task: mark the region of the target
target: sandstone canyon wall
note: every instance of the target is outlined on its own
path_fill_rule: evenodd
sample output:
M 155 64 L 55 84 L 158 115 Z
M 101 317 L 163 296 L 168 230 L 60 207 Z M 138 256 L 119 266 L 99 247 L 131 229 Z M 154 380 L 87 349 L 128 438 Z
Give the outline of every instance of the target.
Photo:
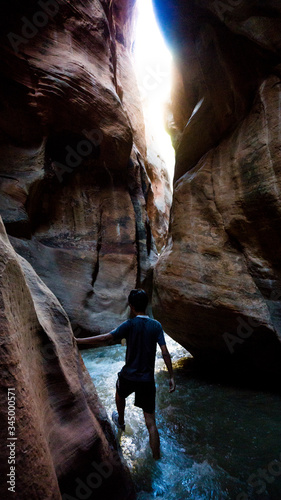
M 234 363 L 242 370 L 246 367 L 280 376 L 281 362 L 281 259 L 281 200 L 280 195 L 281 173 L 281 123 L 280 118 L 281 78 L 281 2 L 271 0 L 267 2 L 239 0 L 192 0 L 188 2 L 165 0 L 154 0 L 158 16 L 168 41 L 173 49 L 175 62 L 174 85 L 169 125 L 176 151 L 175 179 L 170 231 L 168 244 L 156 266 L 154 286 L 154 315 L 160 318 L 167 332 L 199 359 L 204 361 Z
M 87 498 L 104 499 L 115 498 L 120 500 L 134 498 L 134 491 L 129 475 L 118 453 L 110 424 L 76 346 L 68 317 L 56 298 L 40 279 L 26 260 L 16 254 L 11 245 L 1 220 L 0 231 L 0 256 L 1 304 L 0 308 L 1 376 L 1 393 L 0 410 L 1 430 L 0 465 L 1 471 L 0 494 L 2 499 L 15 498 L 20 500 L 43 499 L 79 498 L 87 493 Z M 10 403 L 11 407 L 9 415 L 13 415 L 13 406 L 15 407 L 16 431 L 10 430 L 18 440 L 13 441 L 13 434 L 8 434 L 8 395 L 11 402 L 14 396 L 15 406 Z M 7 483 L 14 456 L 16 461 L 16 482 L 15 491 L 7 489 L 12 486 Z M 105 479 L 102 474 L 97 488 L 96 470 L 92 463 L 104 465 Z
M 7 498 L 7 388 L 14 387 L 16 396 L 17 448 L 16 499 L 67 499 L 71 498 L 120 499 L 134 498 L 134 492 L 128 472 L 121 460 L 110 425 L 76 348 L 70 323 L 78 335 L 110 330 L 127 317 L 126 299 L 130 289 L 139 286 L 151 288 L 152 272 L 157 255 L 153 232 L 160 248 L 166 235 L 160 227 L 168 212 L 166 206 L 160 220 L 156 205 L 161 197 L 167 199 L 167 184 L 162 174 L 147 161 L 144 127 L 140 100 L 132 66 L 132 40 L 135 0 L 89 0 L 83 1 L 55 0 L 25 1 L 13 0 L 2 7 L 0 43 L 1 63 L 0 98 L 1 104 L 0 127 L 0 213 L 2 217 L 0 258 L 1 288 L 1 371 L 1 498 Z M 98 477 L 93 463 L 104 464 L 105 472 Z
M 10 2 L 2 16 L 1 55 L 2 59 L 1 98 L 2 102 L 0 147 L 2 160 L 0 168 L 1 189 L 0 200 L 0 212 L 14 248 L 30 262 L 39 275 L 58 298 L 69 315 L 73 326 L 84 334 L 110 330 L 127 317 L 126 299 L 129 290 L 137 286 L 151 288 L 152 270 L 158 254 L 152 233 L 157 237 L 159 248 L 163 245 L 165 234 L 159 235 L 161 224 L 154 201 L 157 184 L 163 185 L 163 198 L 168 190 L 155 170 L 152 182 L 147 173 L 145 134 L 140 100 L 132 65 L 132 52 L 135 0 L 70 2 L 66 0 L 43 2 Z M 167 227 L 168 214 L 167 209 L 164 216 Z

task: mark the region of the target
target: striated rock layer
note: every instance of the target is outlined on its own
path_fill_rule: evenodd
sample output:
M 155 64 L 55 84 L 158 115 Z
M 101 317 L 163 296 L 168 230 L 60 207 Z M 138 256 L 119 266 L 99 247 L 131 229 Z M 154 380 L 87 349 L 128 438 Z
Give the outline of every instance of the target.
M 280 263 L 281 241 L 281 207 L 280 186 L 281 182 L 280 87 L 281 68 L 280 1 L 265 2 L 240 0 L 223 2 L 200 0 L 185 2 L 165 0 L 155 1 L 159 18 L 167 37 L 175 52 L 175 71 L 172 110 L 173 116 L 169 124 L 176 150 L 176 170 L 169 242 L 156 267 L 155 276 L 154 311 L 169 334 L 183 345 L 199 360 L 237 362 L 240 367 L 255 368 L 279 375 L 281 368 L 281 322 L 281 272 Z
M 39 275 L 60 300 L 72 322 L 83 334 L 108 331 L 127 317 L 126 298 L 129 290 L 137 285 L 150 288 L 153 266 L 157 257 L 153 234 L 157 235 L 158 247 L 162 246 L 166 234 L 159 235 L 158 211 L 153 196 L 153 184 L 163 186 L 163 201 L 168 188 L 160 173 L 155 172 L 151 181 L 146 170 L 146 153 L 145 134 L 140 101 L 132 65 L 132 36 L 134 21 L 135 0 L 98 1 L 43 0 L 24 2 L 14 1 L 5 6 L 1 19 L 0 47 L 2 63 L 1 87 L 0 150 L 2 159 L 0 169 L 0 212 L 14 248 L 30 262 Z M 167 220 L 169 211 L 165 210 L 160 216 Z M 148 219 L 148 207 L 151 215 L 151 223 Z
M 129 475 L 118 454 L 110 424 L 76 346 L 68 317 L 55 296 L 40 279 L 26 260 L 16 254 L 11 246 L 1 220 L 0 233 L 0 291 L 1 395 L 0 406 L 1 434 L 0 465 L 1 471 L 0 494 L 3 499 L 15 497 L 20 500 L 39 499 L 49 500 L 85 497 L 99 499 L 134 499 L 134 492 Z M 9 490 L 8 477 L 14 456 L 16 461 L 15 492 Z M 10 429 L 8 433 L 8 415 L 11 417 Z M 8 414 L 8 396 L 11 401 Z M 15 434 L 17 440 L 8 439 Z M 12 420 L 15 415 L 15 431 Z

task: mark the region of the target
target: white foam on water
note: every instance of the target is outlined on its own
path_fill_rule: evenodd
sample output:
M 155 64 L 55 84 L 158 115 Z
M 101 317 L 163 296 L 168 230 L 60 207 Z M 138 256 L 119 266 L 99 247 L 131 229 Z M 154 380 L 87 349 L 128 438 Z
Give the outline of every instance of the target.
M 151 500 L 158 497 L 164 500 L 235 500 L 240 492 L 249 492 L 248 477 L 262 467 L 280 456 L 281 428 L 281 402 L 278 396 L 213 384 L 195 379 L 181 368 L 176 368 L 177 390 L 169 395 L 168 388 L 169 377 L 159 350 L 157 350 L 156 373 L 157 396 L 156 415 L 161 443 L 161 459 L 156 462 L 152 459 L 147 430 L 144 421 L 142 411 L 134 406 L 134 395 L 128 397 L 126 407 L 126 431 L 122 433 L 113 428 L 131 472 L 138 492 L 138 500 Z M 109 416 L 115 408 L 115 387 L 117 374 L 124 364 L 126 348 L 120 345 L 82 351 L 84 361 Z M 174 341 L 167 338 L 168 347 L 174 361 L 187 357 L 188 353 Z M 281 500 L 281 478 L 276 478 L 273 484 L 268 485 L 268 500 Z M 251 499 L 258 500 L 253 491 Z

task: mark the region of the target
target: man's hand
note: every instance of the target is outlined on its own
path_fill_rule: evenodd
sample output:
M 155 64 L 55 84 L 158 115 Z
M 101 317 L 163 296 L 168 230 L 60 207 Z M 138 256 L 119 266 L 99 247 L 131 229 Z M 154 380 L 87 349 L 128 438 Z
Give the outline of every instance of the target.
M 78 338 L 74 337 L 78 345 L 79 344 L 84 344 L 85 343 L 85 339 L 81 338 Z
M 171 393 L 175 391 L 176 387 L 176 385 L 173 377 L 172 377 L 169 382 L 169 393 Z
M 163 346 L 160 346 L 162 352 L 162 356 L 164 361 L 166 365 L 170 376 L 169 387 L 169 393 L 171 393 L 175 391 L 176 385 L 174 379 L 173 369 L 171 359 L 170 354 L 168 350 L 166 345 L 161 345 Z

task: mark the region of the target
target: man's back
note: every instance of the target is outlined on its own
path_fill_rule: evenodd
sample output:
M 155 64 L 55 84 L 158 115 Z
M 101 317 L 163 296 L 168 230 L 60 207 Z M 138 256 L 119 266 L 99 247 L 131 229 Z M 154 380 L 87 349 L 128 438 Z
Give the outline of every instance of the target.
M 154 375 L 155 358 L 157 342 L 160 346 L 165 345 L 165 341 L 162 326 L 158 321 L 152 319 L 147 316 L 138 315 L 136 317 L 125 322 L 116 329 L 112 334 L 117 339 L 125 338 L 127 343 L 126 359 L 126 363 L 121 372 L 123 376 L 129 380 L 138 381 L 154 381 Z

